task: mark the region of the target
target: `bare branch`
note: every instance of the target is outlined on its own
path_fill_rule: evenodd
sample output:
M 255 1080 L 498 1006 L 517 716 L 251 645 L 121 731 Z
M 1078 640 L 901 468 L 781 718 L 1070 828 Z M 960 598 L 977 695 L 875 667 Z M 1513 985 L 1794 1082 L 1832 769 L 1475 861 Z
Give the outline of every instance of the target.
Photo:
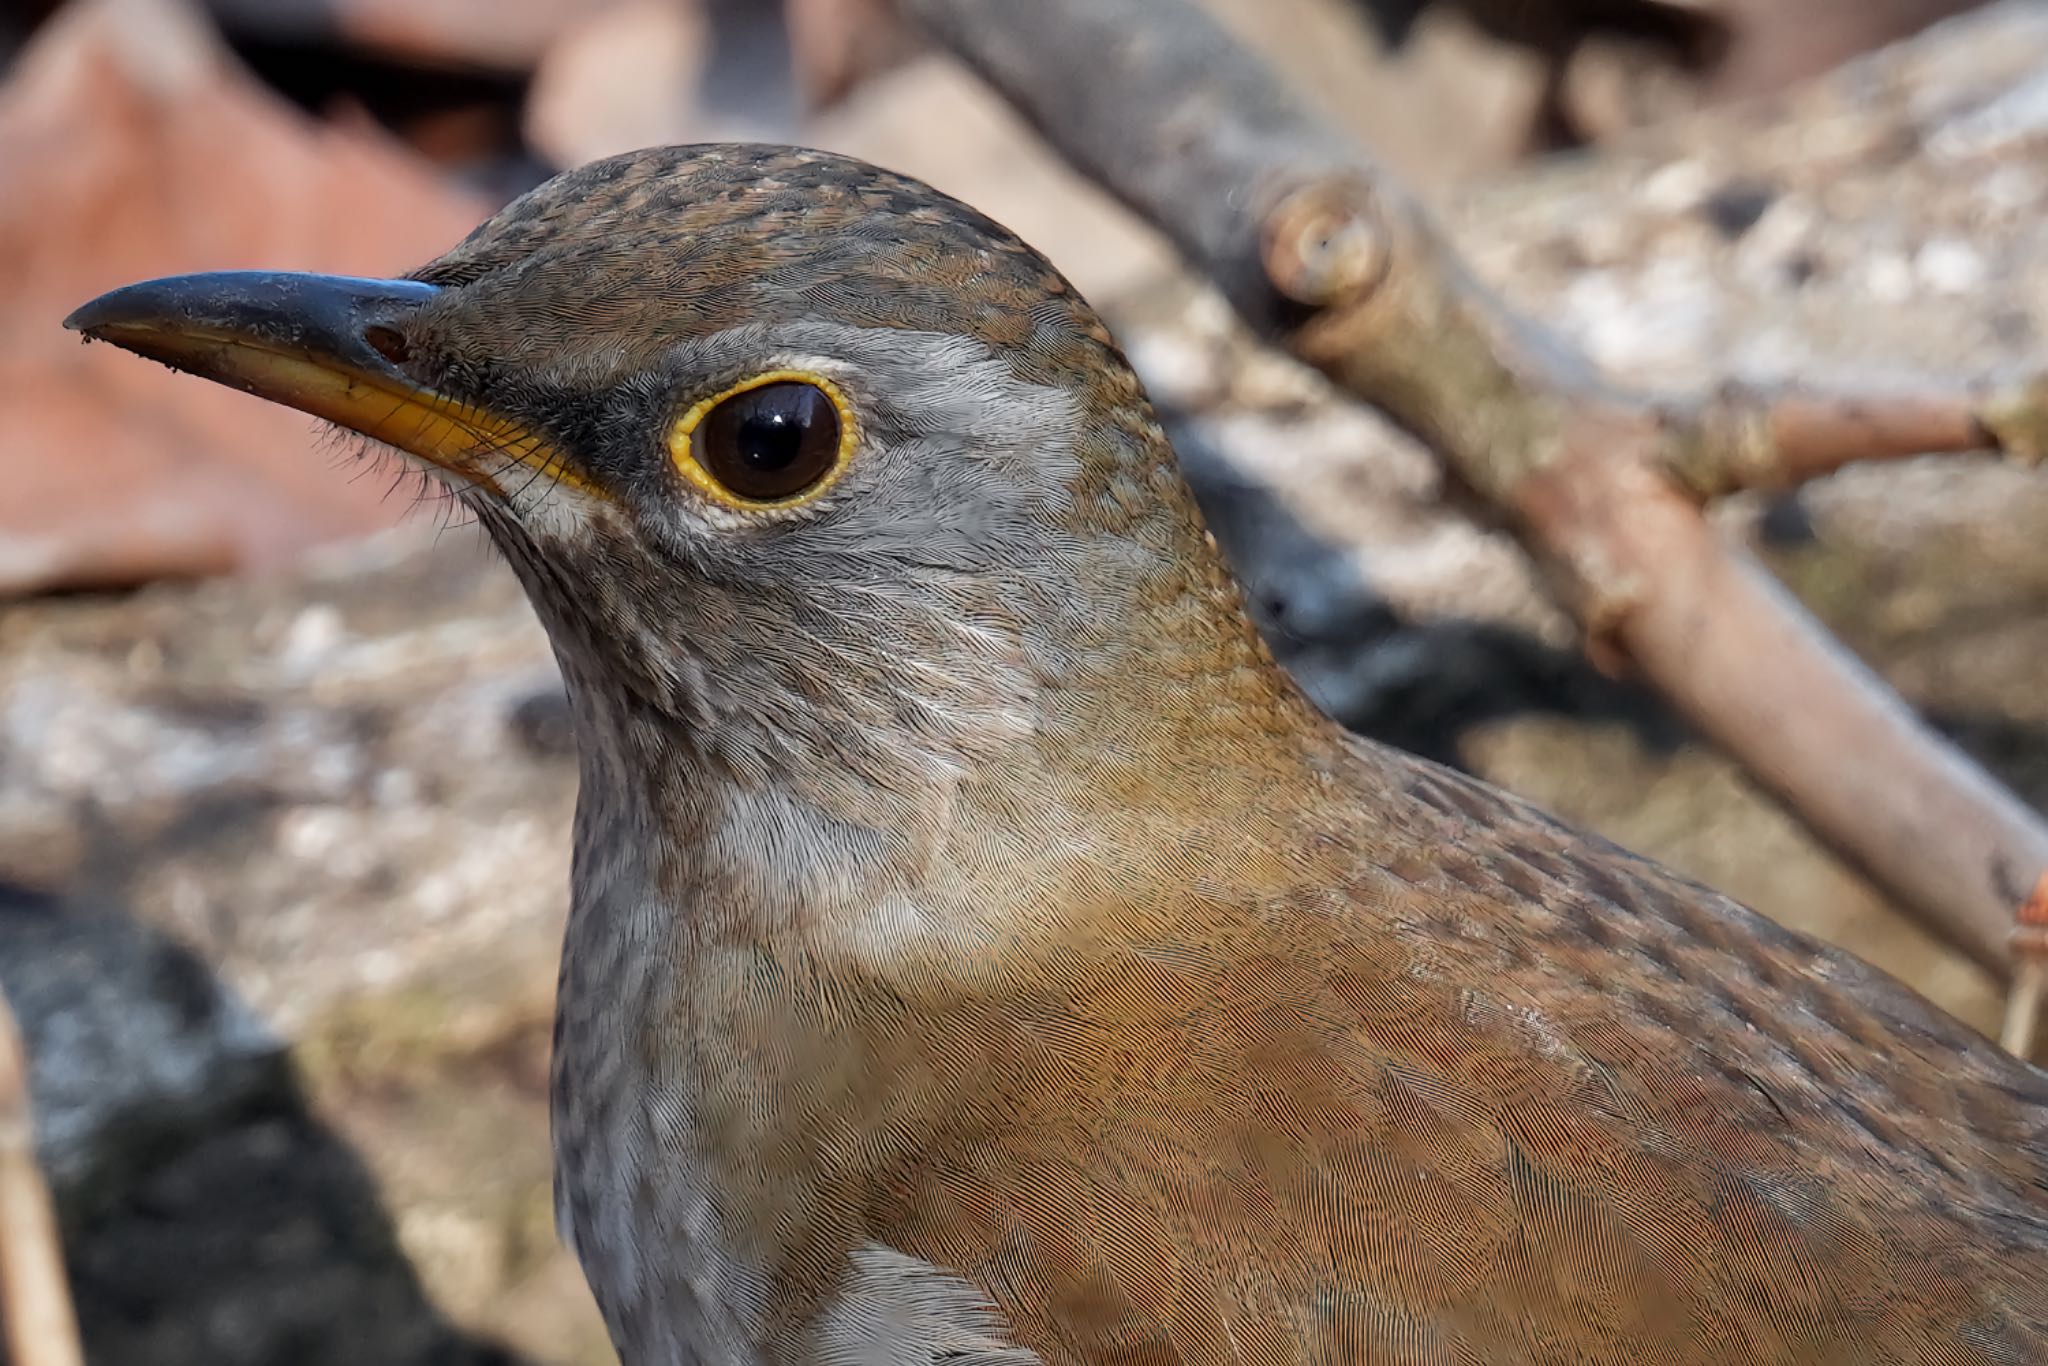
M 1597 432 L 1571 437 L 1572 449 L 1523 483 L 1520 502 L 1533 538 L 1545 546 L 1590 547 L 1606 561 L 1600 574 L 1632 578 L 1635 587 L 1609 626 L 1612 642 L 1696 727 L 1737 758 L 1824 840 L 1854 857 L 1897 901 L 1918 909 L 1944 936 L 1978 961 L 2010 974 L 2013 916 L 2048 860 L 2048 839 L 2037 816 L 1967 758 L 1923 726 L 1900 699 L 1813 621 L 1769 573 L 1718 537 L 1688 498 L 1646 465 L 1609 459 L 1617 441 Z
M 1748 489 L 1791 488 L 1852 463 L 1941 454 L 1996 453 L 2024 463 L 2040 463 L 2048 452 L 2048 381 L 2039 381 L 1981 393 L 1961 391 L 1887 395 L 1835 394 L 1794 390 L 1775 392 L 1731 385 L 1707 402 L 1675 416 L 1665 468 L 1701 501 Z
M 1168 235 L 1256 329 L 1384 412 L 1429 446 L 1450 475 L 1503 513 L 1599 649 L 1617 651 L 1842 854 L 1981 964 L 2010 976 L 2012 915 L 2048 865 L 2048 825 L 1922 724 L 1741 551 L 1710 533 L 1691 490 L 1671 475 L 1707 418 L 1613 389 L 1574 346 L 1514 313 L 1479 285 L 1417 203 L 1371 159 L 1301 110 L 1275 78 L 1187 0 L 907 0 L 927 28 L 1007 96 L 1056 148 Z M 1958 418 L 1908 403 L 1873 410 L 1870 452 L 1941 437 L 2038 455 L 2048 434 L 2038 389 Z M 1810 472 L 1851 459 L 1857 434 L 1829 414 L 1786 400 L 1765 425 L 1767 442 Z M 1706 487 L 1737 486 L 1710 461 L 1697 471 Z
M 0 996 L 0 1327 L 4 1327 L 7 1360 L 15 1366 L 82 1366 L 83 1357 L 72 1308 L 52 1201 L 36 1160 L 26 1057 L 18 1030 L 4 996 Z
M 2037 1020 L 2044 992 L 2048 992 L 2048 875 L 2044 875 L 2016 916 L 2017 925 L 2012 940 L 2018 964 L 2001 1033 L 2001 1046 L 2021 1057 L 2030 1055 L 2036 1035 Z

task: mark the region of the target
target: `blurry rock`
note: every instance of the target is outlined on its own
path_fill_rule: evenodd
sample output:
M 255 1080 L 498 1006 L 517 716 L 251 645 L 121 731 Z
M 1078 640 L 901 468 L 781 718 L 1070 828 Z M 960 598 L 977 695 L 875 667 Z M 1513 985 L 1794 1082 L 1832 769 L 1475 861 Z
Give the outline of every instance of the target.
M 465 1340 L 425 1298 L 359 1159 L 307 1110 L 279 1041 L 189 948 L 117 911 L 25 892 L 7 882 L 14 870 L 0 860 L 0 981 L 21 1025 L 30 1060 L 40 1156 L 57 1195 L 76 1300 L 89 1358 L 100 1366 L 336 1366 L 369 1360 L 396 1366 L 485 1366 L 513 1361 L 501 1348 Z
M 137 1172 L 280 1093 L 286 1085 L 281 1042 L 223 987 L 202 962 L 163 935 L 116 913 L 88 910 L 12 886 L 0 866 L 0 983 L 23 1031 L 28 1052 L 40 1158 L 68 1217 L 103 1206 L 131 1185 Z
M 455 1322 L 551 1363 L 602 1361 L 603 1336 L 587 1293 L 552 1231 L 545 1070 L 553 987 L 564 913 L 574 768 L 546 714 L 559 687 L 545 640 L 509 573 L 468 535 L 419 528 L 318 553 L 293 573 L 51 599 L 0 613 L 0 882 L 33 884 L 38 906 L 125 908 L 151 943 L 172 937 L 206 965 L 201 976 L 177 978 L 195 998 L 216 977 L 267 1048 L 287 1047 L 303 1092 L 219 1120 L 200 1148 L 107 1184 L 125 1203 L 96 1215 L 78 1254 L 102 1270 L 101 1329 L 137 1362 L 236 1363 L 462 1360 L 411 1348 L 389 1357 L 347 1306 L 420 1291 Z M 89 996 L 0 936 L 0 973 L 51 984 L 43 1036 L 61 1063 L 71 1038 L 113 1034 L 143 1055 L 192 1053 L 145 1008 L 125 1033 L 101 1017 L 137 977 L 106 968 L 107 988 Z M 233 1342 L 302 1342 L 302 1349 L 202 1356 L 214 1312 L 251 1327 Z M 123 1285 L 190 1294 L 191 1316 L 153 1300 L 124 1319 Z M 278 1205 L 268 1226 L 259 1194 L 228 1189 L 236 1161 L 246 1158 Z M 195 1240 L 194 1264 L 149 1266 L 182 1232 Z M 200 1094 L 247 1095 L 223 1076 Z M 247 1251 L 252 1239 L 278 1242 L 268 1258 Z M 323 1197 L 325 1179 L 353 1183 Z
M 468 1334 L 451 1324 L 424 1292 L 370 1176 L 351 1147 L 314 1113 L 295 1088 L 288 1088 L 261 1109 L 211 1131 L 148 1171 L 133 1189 L 68 1230 L 67 1259 L 88 1360 L 98 1366 L 519 1366 L 526 1361 L 485 1334 Z
M 403 271 L 446 248 L 481 216 L 481 206 L 439 184 L 396 146 L 368 134 L 320 127 L 258 87 L 235 67 L 201 20 L 172 0 L 82 0 L 45 25 L 0 90 L 0 390 L 9 410 L 9 487 L 0 507 L 0 592 L 133 581 L 279 563 L 310 544 L 386 526 L 407 512 L 409 499 L 388 497 L 389 474 L 364 464 L 361 479 L 336 478 L 336 448 L 310 420 L 208 385 L 193 384 L 106 347 L 85 348 L 59 325 L 68 310 L 109 286 L 185 270 L 275 265 L 358 273 Z

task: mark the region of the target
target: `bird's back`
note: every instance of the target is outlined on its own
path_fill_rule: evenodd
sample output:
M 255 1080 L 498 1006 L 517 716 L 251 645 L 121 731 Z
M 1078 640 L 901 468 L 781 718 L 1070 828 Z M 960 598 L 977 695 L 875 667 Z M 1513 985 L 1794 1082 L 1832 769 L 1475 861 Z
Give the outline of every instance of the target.
M 1294 883 L 1254 901 L 1181 897 L 998 974 L 871 977 L 801 957 L 779 965 L 775 997 L 751 996 L 755 1037 L 776 1040 L 778 1116 L 724 1117 L 744 1241 L 769 1257 L 790 1360 L 840 1351 L 846 1322 L 964 1323 L 953 1356 L 1024 1346 L 1048 1363 L 1569 1362 L 2003 1362 L 2048 1358 L 2048 1225 L 2043 1080 L 1887 977 L 1446 769 L 1363 745 L 1352 758 L 1364 810 L 1343 878 Z M 860 1353 L 900 1349 L 864 1330 Z

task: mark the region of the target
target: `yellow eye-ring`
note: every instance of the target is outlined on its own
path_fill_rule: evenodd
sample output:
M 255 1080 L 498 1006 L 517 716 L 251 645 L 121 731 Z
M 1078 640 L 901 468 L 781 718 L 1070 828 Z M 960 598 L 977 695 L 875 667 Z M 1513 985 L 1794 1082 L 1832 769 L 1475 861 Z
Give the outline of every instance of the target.
M 678 471 L 696 487 L 726 506 L 748 509 L 785 508 L 821 495 L 844 467 L 857 437 L 855 420 L 842 392 L 831 381 L 811 372 L 773 371 L 756 375 L 694 405 L 675 422 L 668 437 L 669 454 Z

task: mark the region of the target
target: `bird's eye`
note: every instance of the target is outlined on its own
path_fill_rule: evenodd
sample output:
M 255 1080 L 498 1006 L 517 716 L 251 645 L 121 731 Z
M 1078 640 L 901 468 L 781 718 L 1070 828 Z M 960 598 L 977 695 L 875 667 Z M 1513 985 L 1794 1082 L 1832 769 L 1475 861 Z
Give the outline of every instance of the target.
M 818 377 L 779 372 L 759 377 L 692 408 L 677 423 L 670 440 L 671 454 L 682 473 L 700 487 L 728 502 L 756 505 L 790 502 L 822 485 L 841 465 L 850 437 L 841 396 Z

